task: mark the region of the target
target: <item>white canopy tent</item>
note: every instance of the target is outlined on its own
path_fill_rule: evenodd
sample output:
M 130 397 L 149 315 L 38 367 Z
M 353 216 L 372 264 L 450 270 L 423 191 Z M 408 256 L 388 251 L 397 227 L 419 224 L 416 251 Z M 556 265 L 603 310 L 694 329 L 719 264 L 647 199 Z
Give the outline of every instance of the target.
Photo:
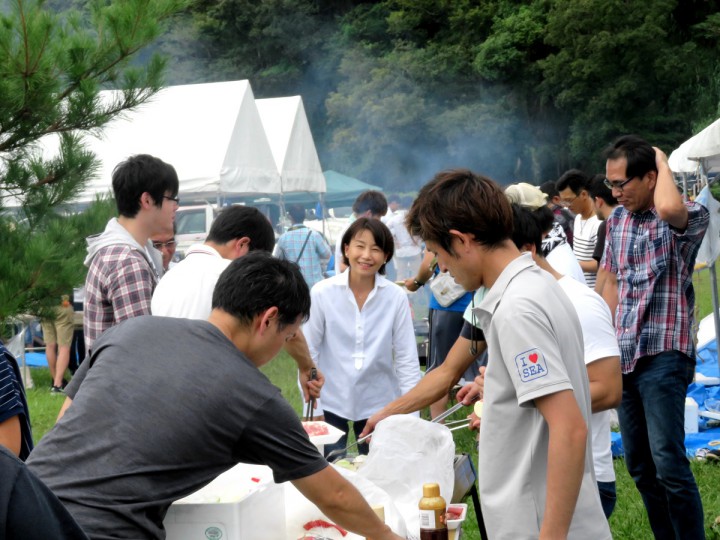
M 304 192 L 325 193 L 326 184 L 301 97 L 293 96 L 279 98 L 259 99 L 255 101 L 281 180 L 282 192 Z
M 692 139 L 689 139 L 682 144 L 675 150 L 670 155 L 668 159 L 670 167 L 673 173 L 680 174 L 691 174 L 696 172 L 699 167 L 699 162 L 688 159 L 687 155 L 687 151 Z
M 325 192 L 325 182 L 300 97 L 266 100 L 273 103 L 264 105 L 265 116 L 271 119 L 267 129 L 273 133 L 273 147 L 269 142 L 249 82 L 237 81 L 166 87 L 158 92 L 150 101 L 112 121 L 103 128 L 100 137 L 84 136 L 88 147 L 99 159 L 101 166 L 76 202 L 90 202 L 98 195 L 111 192 L 111 175 L 115 166 L 133 154 L 146 153 L 160 158 L 174 166 L 180 179 L 180 194 L 182 199 L 218 199 L 229 196 L 305 191 Z M 48 138 L 42 142 L 44 156 L 49 157 L 57 153 L 57 138 Z M 101 100 L 112 100 L 115 91 L 102 91 Z M 275 155 L 284 143 L 283 160 L 279 162 Z M 287 132 L 283 143 L 283 129 Z
M 720 172 L 720 118 L 686 142 L 688 145 L 686 149 L 687 158 L 698 162 L 702 165 L 704 174 L 706 175 L 712 172 Z
M 112 170 L 117 164 L 133 154 L 148 153 L 160 158 L 174 166 L 180 179 L 180 193 L 184 196 L 190 195 L 214 197 L 222 191 L 253 193 L 266 189 L 280 189 L 279 179 L 248 81 L 229 82 L 176 86 L 162 89 L 147 103 L 111 122 L 103 130 L 101 138 L 87 137 L 88 145 L 103 164 L 80 198 L 80 202 L 92 200 L 98 192 L 109 192 Z

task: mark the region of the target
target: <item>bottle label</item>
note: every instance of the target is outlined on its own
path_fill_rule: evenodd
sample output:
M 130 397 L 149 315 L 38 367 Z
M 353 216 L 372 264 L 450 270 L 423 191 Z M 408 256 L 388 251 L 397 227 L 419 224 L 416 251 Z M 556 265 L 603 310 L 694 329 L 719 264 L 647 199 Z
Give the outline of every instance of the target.
M 436 514 L 435 510 L 420 510 L 420 529 L 436 529 Z

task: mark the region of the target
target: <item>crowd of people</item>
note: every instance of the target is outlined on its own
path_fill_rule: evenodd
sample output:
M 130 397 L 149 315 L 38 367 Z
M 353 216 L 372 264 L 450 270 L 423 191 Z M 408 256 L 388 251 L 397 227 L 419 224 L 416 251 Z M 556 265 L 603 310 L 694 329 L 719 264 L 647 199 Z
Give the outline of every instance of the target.
M 607 147 L 605 174 L 592 176 L 574 169 L 539 187 L 519 182 L 503 189 L 491 179 L 463 168 L 438 172 L 411 201 L 368 190 L 353 205 L 354 218 L 334 246 L 335 276 L 325 277 L 333 249 L 322 235 L 304 225 L 304 207 L 288 207 L 292 225 L 277 242 L 268 219 L 253 207 L 233 206 L 220 211 L 205 242 L 191 247 L 179 263 L 172 263 L 179 182 L 173 167 L 150 155 L 135 155 L 117 166 L 111 178 L 118 211 L 103 233 L 89 239 L 83 320 L 87 357 L 63 391 L 67 337 L 57 332 L 58 355 L 52 358 L 53 392 L 66 395 L 56 425 L 33 449 L 28 410 L 15 359 L 0 345 L 0 381 L 11 390 L 0 396 L 0 510 L 11 538 L 163 538 L 162 520 L 170 504 L 202 486 L 238 462 L 268 464 L 278 482 L 290 481 L 337 524 L 370 539 L 400 538 L 379 519 L 352 485 L 334 470 L 310 442 L 294 410 L 259 369 L 284 348 L 296 362 L 303 399 L 317 404 L 313 416 L 359 438 L 370 435 L 378 423 L 393 414 L 414 414 L 428 406 L 433 419 L 445 410 L 452 387 L 465 381 L 456 398 L 467 404 L 482 399 L 483 417 L 472 416 L 471 427 L 479 430 L 478 484 L 487 537 L 494 539 L 552 538 L 611 539 L 608 521 L 618 500 L 610 448 L 611 410 L 617 408 L 626 464 L 642 498 L 655 538 L 704 539 L 703 505 L 684 449 L 684 401 L 695 367 L 692 272 L 709 217 L 706 208 L 681 197 L 663 152 L 636 136 L 624 136 Z M 425 374 L 420 369 L 409 296 L 430 288 L 430 353 Z M 34 507 L 33 519 L 22 518 L 19 509 Z M 346 447 L 346 435 L 325 453 Z

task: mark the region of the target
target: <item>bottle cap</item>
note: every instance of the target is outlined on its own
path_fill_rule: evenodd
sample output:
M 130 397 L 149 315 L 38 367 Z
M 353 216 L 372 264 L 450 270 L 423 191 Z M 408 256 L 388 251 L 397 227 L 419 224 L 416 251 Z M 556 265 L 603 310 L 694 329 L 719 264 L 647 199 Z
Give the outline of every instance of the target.
M 436 497 L 440 497 L 440 489 L 439 484 L 435 483 L 427 483 L 423 485 L 423 497 L 429 498 Z

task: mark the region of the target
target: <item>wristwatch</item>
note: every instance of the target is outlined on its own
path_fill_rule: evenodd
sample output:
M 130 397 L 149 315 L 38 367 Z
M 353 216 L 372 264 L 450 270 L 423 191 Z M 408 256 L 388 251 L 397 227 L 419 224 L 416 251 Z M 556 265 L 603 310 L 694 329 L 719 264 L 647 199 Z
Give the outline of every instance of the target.
M 415 279 L 413 279 L 413 282 L 418 289 L 424 286 L 426 284 L 423 282 L 418 281 L 415 277 Z

